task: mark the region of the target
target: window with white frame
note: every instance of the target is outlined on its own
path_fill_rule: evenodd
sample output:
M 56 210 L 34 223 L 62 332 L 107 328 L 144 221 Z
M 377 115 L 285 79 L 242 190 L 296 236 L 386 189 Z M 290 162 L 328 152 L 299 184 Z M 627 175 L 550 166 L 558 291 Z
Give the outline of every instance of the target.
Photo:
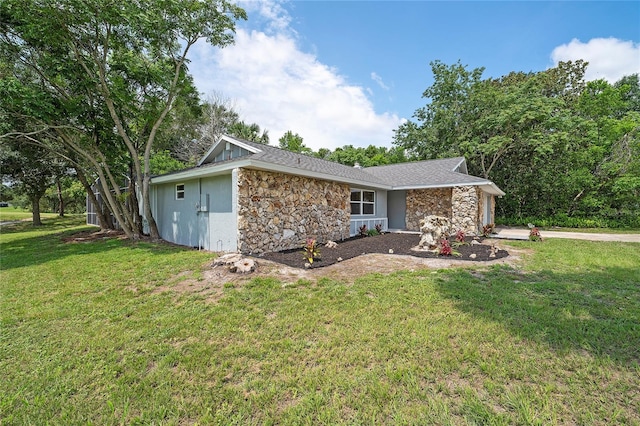
M 375 191 L 357 190 L 351 189 L 351 215 L 375 215 Z
M 181 200 L 185 198 L 185 185 L 183 184 L 176 184 L 175 195 L 176 200 Z

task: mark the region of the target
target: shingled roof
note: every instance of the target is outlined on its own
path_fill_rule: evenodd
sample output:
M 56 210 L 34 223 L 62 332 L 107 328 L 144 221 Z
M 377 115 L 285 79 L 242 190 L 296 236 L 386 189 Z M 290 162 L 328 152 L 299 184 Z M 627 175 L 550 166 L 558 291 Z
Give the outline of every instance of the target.
M 457 157 L 455 158 L 441 159 L 395 164 L 365 168 L 365 171 L 380 179 L 393 185 L 394 189 L 404 189 L 426 187 L 433 187 L 489 184 L 489 180 L 466 174 L 466 170 L 465 161 L 464 157 Z M 460 172 L 461 168 L 465 173 Z
M 364 168 L 346 166 L 338 163 L 262 144 L 231 137 L 225 135 L 208 151 L 196 167 L 152 178 L 153 183 L 168 182 L 182 179 L 226 173 L 231 169 L 241 167 L 274 171 L 329 180 L 367 187 L 391 190 L 445 187 L 465 185 L 478 185 L 497 195 L 505 194 L 489 180 L 466 174 L 466 165 L 464 157 L 404 163 Z M 223 143 L 234 143 L 246 150 L 250 154 L 223 161 L 213 161 L 216 152 L 220 152 Z

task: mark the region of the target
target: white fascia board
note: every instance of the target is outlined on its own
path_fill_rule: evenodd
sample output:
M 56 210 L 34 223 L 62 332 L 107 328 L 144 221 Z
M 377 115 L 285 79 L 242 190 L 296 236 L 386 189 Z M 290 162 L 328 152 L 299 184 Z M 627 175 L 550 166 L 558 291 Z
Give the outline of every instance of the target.
M 484 185 L 480 185 L 480 187 L 484 192 L 497 196 L 501 197 L 507 194 L 499 188 L 495 183 L 491 182 L 488 182 L 490 183 Z
M 215 149 L 221 142 L 221 138 L 217 140 L 219 141 L 214 142 L 207 152 L 204 155 L 197 163 L 197 166 L 201 166 L 204 162 Z
M 362 187 L 387 190 L 391 190 L 392 186 L 354 179 L 340 177 L 330 174 L 310 171 L 302 169 L 260 161 L 250 161 L 250 167 L 253 167 L 257 169 L 283 173 L 288 174 L 336 182 L 345 183 L 351 185 L 358 185 Z
M 202 158 L 198 161 L 197 166 L 201 166 L 209 156 L 220 144 L 224 142 L 228 142 L 238 146 L 250 152 L 254 153 L 261 152 L 260 150 L 254 147 L 244 143 L 231 137 L 227 135 L 222 135 L 217 141 L 213 143 L 211 147 Z
M 391 189 L 395 190 L 399 190 L 422 189 L 426 189 L 447 188 L 461 186 L 479 186 L 486 185 L 489 183 L 485 181 L 472 183 L 467 182 L 463 183 L 448 183 L 444 184 L 422 185 L 417 185 L 395 186 Z
M 460 166 L 460 165 L 464 163 L 465 165 L 465 172 L 467 169 L 466 164 L 466 160 L 463 156 L 453 169 L 452 171 L 459 173 L 461 173 L 456 171 Z M 466 172 L 465 174 L 467 174 Z
M 450 188 L 460 186 L 476 186 L 481 188 L 484 192 L 501 197 L 507 194 L 504 192 L 491 181 L 479 181 L 481 182 L 469 183 L 470 182 L 462 183 L 453 183 L 430 185 L 414 185 L 393 187 L 392 190 L 400 190 L 423 189 Z
M 250 152 L 255 153 L 262 152 L 262 150 L 247 144 L 239 140 L 227 135 L 223 135 L 220 140 L 224 139 L 226 141 L 248 150 Z
M 166 183 L 217 175 L 230 173 L 235 168 L 245 167 L 250 163 L 247 159 L 242 161 L 235 161 L 219 165 L 220 166 L 212 166 L 198 167 L 166 175 L 158 176 L 151 179 L 151 183 L 154 184 Z

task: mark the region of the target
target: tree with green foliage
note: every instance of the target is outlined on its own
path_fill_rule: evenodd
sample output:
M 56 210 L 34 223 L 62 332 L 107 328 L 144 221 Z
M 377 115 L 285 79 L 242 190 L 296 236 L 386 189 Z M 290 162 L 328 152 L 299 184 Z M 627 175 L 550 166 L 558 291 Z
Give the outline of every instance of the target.
M 0 147 L 0 177 L 11 182 L 14 195 L 23 195 L 28 198 L 32 213 L 32 226 L 41 226 L 40 202 L 49 187 L 54 183 L 56 176 L 61 173 L 60 167 L 51 152 L 35 144 L 22 143 L 18 138 L 10 143 L 3 143 Z
M 178 111 L 172 119 L 172 125 L 168 132 L 169 140 L 167 144 L 163 146 L 162 150 L 170 150 L 176 159 L 187 165 L 195 165 L 211 147 L 213 143 L 219 139 L 222 134 L 230 133 L 229 129 L 240 120 L 238 113 L 234 109 L 231 101 L 219 94 L 214 94 L 196 108 Z
M 361 147 L 355 147 L 352 145 L 345 145 L 345 146 L 337 148 L 332 152 L 328 153 L 325 158 L 332 161 L 351 166 L 358 164 L 363 167 L 369 167 L 381 165 L 399 163 L 408 161 L 404 148 L 396 147 L 388 149 L 385 147 L 378 147 L 371 145 L 365 148 Z
M 438 62 L 431 63 L 435 82 L 422 95 L 430 101 L 414 113 L 415 121 L 406 122 L 396 130 L 394 145 L 406 149 L 414 158 L 427 159 L 464 155 L 467 159 L 470 173 L 491 179 L 508 193 L 498 204 L 498 213 L 505 217 L 596 216 L 609 217 L 621 223 L 638 214 L 638 203 L 628 203 L 638 191 L 636 184 L 638 120 L 632 109 L 637 79 L 626 77 L 613 86 L 604 81 L 584 82 L 586 61 L 562 62 L 553 68 L 537 73 L 513 72 L 498 79 L 482 77 L 483 68 L 469 70 L 458 62 L 450 67 Z
M 313 153 L 312 149 L 304 145 L 303 139 L 300 135 L 289 130 L 279 139 L 279 148 L 298 153 L 309 154 Z
M 269 141 L 268 130 L 261 130 L 260 126 L 256 123 L 248 124 L 243 121 L 238 121 L 233 123 L 227 128 L 227 132 L 232 136 L 242 139 L 262 144 L 268 145 Z
M 149 188 L 151 169 L 150 163 L 156 138 L 177 99 L 193 95 L 196 90 L 185 66 L 189 52 L 195 43 L 204 38 L 215 47 L 232 44 L 235 19 L 247 19 L 244 10 L 226 0 L 168 0 L 160 3 L 149 0 L 111 4 L 96 0 L 4 0 L 0 5 L 0 54 L 9 65 L 10 78 L 3 78 L 0 90 L 4 110 L 11 114 L 28 118 L 35 132 L 55 133 L 55 142 L 64 146 L 78 156 L 78 163 L 98 176 L 107 204 L 129 238 L 140 238 L 139 222 L 127 209 L 119 189 L 120 183 L 113 167 L 118 168 L 123 164 L 132 171 L 134 187 L 141 190 L 143 208 L 152 238 L 159 239 L 158 229 L 151 211 Z M 15 137 L 19 130 L 13 129 L 4 137 Z

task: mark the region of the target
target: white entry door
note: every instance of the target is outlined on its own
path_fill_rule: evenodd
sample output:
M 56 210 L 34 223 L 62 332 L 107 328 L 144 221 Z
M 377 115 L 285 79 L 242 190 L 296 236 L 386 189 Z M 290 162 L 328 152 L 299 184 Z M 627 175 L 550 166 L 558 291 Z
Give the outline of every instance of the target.
M 483 225 L 487 225 L 493 223 L 493 218 L 491 217 L 492 207 L 491 202 L 492 204 L 492 196 L 488 194 L 484 194 L 484 208 L 483 221 Z

